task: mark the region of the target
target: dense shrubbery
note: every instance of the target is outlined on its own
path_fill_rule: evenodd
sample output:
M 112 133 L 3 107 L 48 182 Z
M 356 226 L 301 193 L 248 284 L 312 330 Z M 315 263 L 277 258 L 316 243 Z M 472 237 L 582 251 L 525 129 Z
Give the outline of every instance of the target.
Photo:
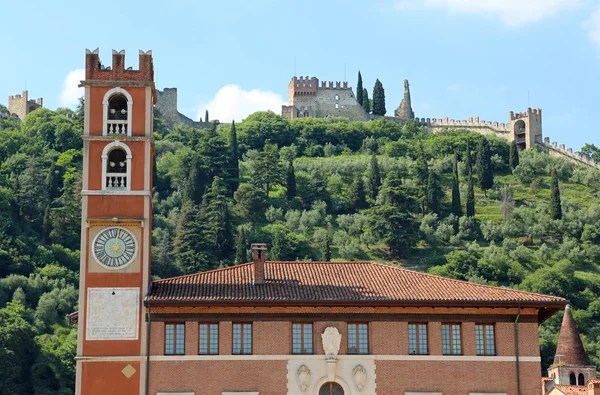
M 519 163 L 511 173 L 508 144 L 503 139 L 457 130 L 434 134 L 412 122 L 402 126 L 384 120 L 362 123 L 333 118 L 286 120 L 270 112 L 258 112 L 232 128 L 229 124 L 198 131 L 180 125 L 168 131 L 158 117 L 155 121 L 156 174 L 154 192 L 153 274 L 161 278 L 248 261 L 251 242 L 268 242 L 272 260 L 372 260 L 387 262 L 458 279 L 510 287 L 562 296 L 570 299 L 592 361 L 600 362 L 600 316 L 598 263 L 600 259 L 600 207 L 596 199 L 600 194 L 600 172 L 549 157 L 534 149 L 520 153 Z M 80 215 L 79 192 L 80 187 L 82 111 L 78 110 L 73 118 L 66 119 L 67 109 L 54 112 L 42 109 L 32 112 L 23 123 L 0 118 L 0 354 L 5 373 L 0 380 L 0 393 L 72 393 L 74 375 L 75 331 L 64 325 L 64 314 L 76 309 Z M 560 322 L 560 315 L 543 324 L 540 332 L 544 367 L 551 361 Z M 489 146 L 488 165 L 494 176 L 485 199 L 479 181 L 479 147 Z M 551 214 L 551 173 L 554 168 L 560 187 L 562 219 Z M 466 209 L 466 202 L 474 200 L 475 214 Z M 468 181 L 472 175 L 473 194 L 469 194 Z M 459 207 L 452 207 L 452 193 Z M 454 154 L 458 163 L 454 173 Z

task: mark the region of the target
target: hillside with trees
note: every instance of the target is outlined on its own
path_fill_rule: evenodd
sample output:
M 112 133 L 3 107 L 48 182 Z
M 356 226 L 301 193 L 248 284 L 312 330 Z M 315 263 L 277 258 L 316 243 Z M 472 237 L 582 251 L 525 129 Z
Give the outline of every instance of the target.
M 287 120 L 271 112 L 256 112 L 241 122 L 197 130 L 180 125 L 167 130 L 158 113 L 155 122 L 154 226 L 152 268 L 154 278 L 162 278 L 249 262 L 249 245 L 253 242 L 267 242 L 271 260 L 331 261 L 371 260 L 453 278 L 561 296 L 570 299 L 590 359 L 600 365 L 600 171 L 550 157 L 536 149 L 519 152 L 504 140 L 457 129 L 434 134 L 412 121 L 403 126 L 383 120 L 360 123 L 337 118 Z M 77 309 L 78 285 L 83 115 L 81 105 L 76 111 L 37 109 L 22 122 L 0 118 L 0 363 L 5 373 L 0 378 L 0 394 L 72 394 L 74 389 L 76 329 L 66 324 L 65 315 Z M 544 370 L 552 362 L 562 313 L 546 321 L 539 330 Z M 373 96 L 373 111 L 385 111 L 377 101 L 384 95 L 382 86 Z M 588 155 L 600 155 L 595 145 L 585 145 Z

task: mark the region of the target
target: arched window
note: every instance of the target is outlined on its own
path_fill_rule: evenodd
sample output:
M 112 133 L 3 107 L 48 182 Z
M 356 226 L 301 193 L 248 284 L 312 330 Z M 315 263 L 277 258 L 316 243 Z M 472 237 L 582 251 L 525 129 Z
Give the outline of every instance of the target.
M 102 179 L 103 181 L 102 190 L 111 191 L 130 191 L 131 175 L 131 152 L 128 146 L 118 141 L 116 141 L 107 145 L 104 149 L 102 155 Z
M 337 383 L 333 382 L 329 382 L 324 384 L 321 388 L 319 392 L 319 395 L 344 395 L 344 393 L 343 388 Z
M 133 100 L 130 94 L 125 90 L 119 87 L 117 87 L 110 90 L 104 95 L 103 104 L 103 117 L 104 121 L 103 126 L 103 135 L 125 135 L 130 136 L 132 128 L 132 110 Z
M 339 95 L 336 94 L 335 96 L 335 100 L 338 101 L 339 99 Z
M 578 376 L 578 385 L 582 386 L 585 385 L 585 379 L 583 374 L 581 372 Z
M 574 373 L 572 372 L 571 371 L 569 378 L 570 376 L 570 385 L 577 385 L 576 377 Z

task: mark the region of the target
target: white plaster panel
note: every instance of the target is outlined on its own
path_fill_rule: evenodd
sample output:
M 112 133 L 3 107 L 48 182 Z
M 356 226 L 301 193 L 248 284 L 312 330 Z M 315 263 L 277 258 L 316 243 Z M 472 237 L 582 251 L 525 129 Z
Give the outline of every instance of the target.
M 320 359 L 307 358 L 305 359 L 301 356 L 291 356 L 288 362 L 288 395 L 317 395 L 321 385 L 327 381 L 327 368 L 324 355 L 320 355 Z M 375 395 L 375 361 L 367 359 L 356 359 L 348 360 L 338 359 L 336 366 L 336 381 L 345 389 L 345 395 Z M 367 373 L 367 380 L 364 388 L 359 392 L 353 381 L 352 373 L 354 368 L 361 364 L 365 369 Z M 302 365 L 306 365 L 310 370 L 310 382 L 306 391 L 302 392 L 296 380 L 296 374 L 298 370 Z
M 86 327 L 86 340 L 138 340 L 139 307 L 139 296 L 140 292 L 139 288 L 88 288 Z

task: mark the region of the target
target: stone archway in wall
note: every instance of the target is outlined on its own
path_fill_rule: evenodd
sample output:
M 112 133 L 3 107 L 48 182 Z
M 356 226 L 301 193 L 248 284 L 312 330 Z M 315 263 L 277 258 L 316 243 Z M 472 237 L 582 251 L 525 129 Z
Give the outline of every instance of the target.
M 526 149 L 526 125 L 524 121 L 523 120 L 519 120 L 514 123 L 514 140 L 516 141 L 517 149 L 522 150 Z

